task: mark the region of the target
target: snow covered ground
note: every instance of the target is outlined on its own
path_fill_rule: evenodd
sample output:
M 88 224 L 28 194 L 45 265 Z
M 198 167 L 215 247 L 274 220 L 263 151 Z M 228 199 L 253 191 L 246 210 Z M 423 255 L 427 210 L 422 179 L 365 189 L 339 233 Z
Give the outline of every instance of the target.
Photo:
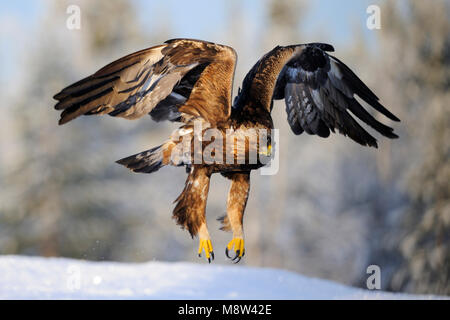
M 309 278 L 295 273 L 276 269 L 254 268 L 239 266 L 234 266 L 182 263 L 151 262 L 140 264 L 130 264 L 111 262 L 92 262 L 59 258 L 47 258 L 16 256 L 0 256 L 0 299 L 432 299 L 437 298 L 432 296 L 419 296 L 364 290 L 341 285 L 330 281 Z

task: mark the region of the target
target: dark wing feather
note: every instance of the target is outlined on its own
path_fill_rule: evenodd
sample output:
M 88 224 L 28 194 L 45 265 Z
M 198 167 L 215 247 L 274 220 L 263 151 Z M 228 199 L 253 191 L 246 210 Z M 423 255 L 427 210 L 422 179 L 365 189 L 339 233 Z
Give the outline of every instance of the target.
M 63 124 L 81 115 L 105 114 L 130 119 L 136 119 L 150 113 L 154 120 L 185 121 L 193 117 L 203 117 L 210 122 L 221 121 L 229 115 L 231 104 L 231 91 L 236 59 L 236 54 L 232 48 L 204 41 L 185 39 L 174 39 L 168 41 L 164 44 L 136 52 L 109 64 L 92 75 L 69 86 L 53 97 L 58 101 L 54 108 L 58 110 L 63 110 L 59 124 Z M 221 80 L 214 83 L 214 74 Z
M 391 128 L 381 123 L 368 113 L 355 98 L 356 94 L 375 109 L 394 121 L 400 120 L 381 105 L 375 95 L 346 65 L 336 58 L 327 54 L 323 51 L 333 51 L 332 46 L 324 44 L 308 44 L 306 45 L 295 46 L 294 54 L 281 71 L 276 83 L 273 96 L 274 99 L 285 99 L 288 121 L 294 133 L 298 134 L 304 131 L 310 134 L 316 134 L 322 137 L 327 137 L 331 131 L 337 130 L 341 133 L 348 136 L 360 144 L 377 147 L 376 139 L 369 134 L 353 117 L 348 111 L 383 135 L 389 138 L 398 138 Z

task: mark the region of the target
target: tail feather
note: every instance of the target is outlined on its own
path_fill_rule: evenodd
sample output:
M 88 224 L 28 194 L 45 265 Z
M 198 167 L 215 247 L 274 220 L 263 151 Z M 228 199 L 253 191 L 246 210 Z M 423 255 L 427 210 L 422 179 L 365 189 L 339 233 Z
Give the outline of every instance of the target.
M 164 144 L 159 146 L 143 152 L 127 157 L 115 162 L 125 166 L 135 172 L 140 173 L 150 173 L 158 171 L 162 167 L 166 164 L 164 160 L 164 154 L 163 150 Z

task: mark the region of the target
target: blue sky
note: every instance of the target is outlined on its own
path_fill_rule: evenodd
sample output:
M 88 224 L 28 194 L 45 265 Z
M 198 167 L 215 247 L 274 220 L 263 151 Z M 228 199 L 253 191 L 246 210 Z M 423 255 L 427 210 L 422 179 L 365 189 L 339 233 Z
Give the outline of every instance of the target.
M 183 1 L 175 0 L 156 1 L 140 0 L 135 0 L 138 6 L 142 23 L 146 25 L 146 12 L 150 16 L 158 11 L 171 15 L 174 29 L 189 34 L 204 34 L 206 24 L 213 29 L 219 29 L 225 25 L 225 21 L 228 17 L 225 10 L 227 0 L 220 1 L 200 0 Z M 309 11 L 304 26 L 309 31 L 317 31 L 324 30 L 337 42 L 350 40 L 353 34 L 352 29 L 355 25 L 359 27 L 364 26 L 367 17 L 366 10 L 367 6 L 381 1 L 367 0 L 348 0 L 342 1 L 328 0 L 309 1 Z M 1 16 L 10 15 L 17 17 L 23 22 L 25 28 L 31 28 L 45 9 L 46 0 L 21 0 L 19 1 L 2 1 L 0 5 L 1 11 Z M 245 18 L 258 20 L 264 12 L 267 1 L 251 0 L 239 1 Z M 368 37 L 372 31 L 366 29 L 365 33 Z
M 170 15 L 170 26 L 174 37 L 180 36 L 212 40 L 226 28 L 233 17 L 228 9 L 231 0 L 216 1 L 200 0 L 181 1 L 177 0 L 154 1 L 140 0 L 134 0 L 138 7 L 139 18 L 143 27 L 150 33 L 156 23 L 164 23 L 164 16 Z M 308 13 L 301 26 L 311 38 L 306 41 L 326 41 L 332 43 L 337 47 L 351 42 L 356 28 L 360 29 L 369 43 L 373 41 L 376 31 L 370 31 L 365 26 L 367 16 L 366 9 L 368 5 L 381 2 L 373 0 L 347 0 L 343 1 L 329 0 L 309 1 Z M 1 66 L 3 75 L 10 73 L 18 65 L 15 60 L 16 52 L 22 47 L 14 39 L 22 37 L 33 37 L 33 31 L 44 13 L 49 2 L 45 0 L 21 0 L 19 1 L 2 1 L 0 5 L 0 60 L 3 61 Z M 241 16 L 252 23 L 252 28 L 256 29 L 264 23 L 267 2 L 255 0 L 235 0 Z M 326 38 L 315 39 L 313 35 L 319 35 Z M 159 17 L 157 21 L 153 20 L 155 16 Z M 305 42 L 305 39 L 299 39 L 299 42 Z
M 375 31 L 369 31 L 365 26 L 367 17 L 366 8 L 371 4 L 376 4 L 381 1 L 367 0 L 347 0 L 343 1 L 331 0 L 316 0 L 308 2 L 309 7 L 306 19 L 302 25 L 311 34 L 319 33 L 328 35 L 331 40 L 335 43 L 339 43 L 351 41 L 355 27 L 361 28 L 365 36 L 370 39 Z M 160 11 L 164 14 L 171 14 L 174 31 L 192 35 L 192 37 L 200 36 L 205 34 L 205 27 L 210 32 L 219 31 L 227 26 L 226 19 L 229 19 L 226 8 L 228 0 L 220 1 L 197 0 L 185 1 L 174 0 L 156 1 L 136 0 L 140 8 L 141 21 L 146 22 L 146 15 L 156 11 Z M 245 18 L 257 23 L 262 22 L 267 1 L 253 0 L 245 0 L 243 1 L 235 1 L 241 6 L 242 14 Z M 151 26 L 151 20 L 147 22 Z M 191 18 L 196 16 L 196 20 Z

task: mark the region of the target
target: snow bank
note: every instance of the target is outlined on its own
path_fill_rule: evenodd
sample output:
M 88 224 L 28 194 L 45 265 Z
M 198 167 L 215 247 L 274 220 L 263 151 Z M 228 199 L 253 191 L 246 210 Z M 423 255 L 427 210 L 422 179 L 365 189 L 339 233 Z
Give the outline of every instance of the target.
M 432 296 L 416 296 L 358 289 L 323 280 L 308 278 L 295 273 L 275 269 L 255 268 L 240 266 L 209 265 L 203 264 L 150 262 L 141 264 L 130 264 L 111 262 L 92 262 L 58 258 L 47 258 L 16 256 L 0 256 L 0 299 L 432 299 Z

